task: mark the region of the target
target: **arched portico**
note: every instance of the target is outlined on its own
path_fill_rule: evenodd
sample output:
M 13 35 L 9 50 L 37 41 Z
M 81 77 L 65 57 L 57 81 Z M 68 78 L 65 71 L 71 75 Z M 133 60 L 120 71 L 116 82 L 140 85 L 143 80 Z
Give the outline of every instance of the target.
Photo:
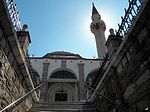
M 53 101 L 74 101 L 75 99 L 75 90 L 74 89 L 70 84 L 66 83 L 57 83 L 53 84 L 49 89 L 48 92 L 49 98 L 48 98 L 50 102 Z
M 77 101 L 78 99 L 78 94 L 77 79 L 75 75 L 75 74 L 72 73 L 72 72 L 62 69 L 58 69 L 60 70 L 57 70 L 50 75 L 48 82 L 48 92 L 47 97 L 49 102 L 58 101 Z
M 92 70 L 87 76 L 86 79 L 86 83 L 91 84 L 94 79 L 96 76 L 98 72 L 98 69 L 96 69 Z
M 61 71 L 67 72 L 71 74 L 72 74 L 73 77 L 77 79 L 78 79 L 78 77 L 76 73 L 72 70 L 68 68 L 60 68 L 56 69 L 48 75 L 48 79 L 49 78 L 53 77 L 51 76 Z

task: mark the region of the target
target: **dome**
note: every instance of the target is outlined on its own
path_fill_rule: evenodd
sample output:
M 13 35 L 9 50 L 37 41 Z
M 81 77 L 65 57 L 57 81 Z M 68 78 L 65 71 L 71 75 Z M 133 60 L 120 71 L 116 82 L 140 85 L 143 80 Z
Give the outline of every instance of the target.
M 45 58 L 66 58 L 71 59 L 69 58 L 73 59 L 71 58 L 76 59 L 81 59 L 82 57 L 78 54 L 74 54 L 70 52 L 60 51 L 54 51 L 56 52 L 47 53 L 47 54 L 42 57 Z

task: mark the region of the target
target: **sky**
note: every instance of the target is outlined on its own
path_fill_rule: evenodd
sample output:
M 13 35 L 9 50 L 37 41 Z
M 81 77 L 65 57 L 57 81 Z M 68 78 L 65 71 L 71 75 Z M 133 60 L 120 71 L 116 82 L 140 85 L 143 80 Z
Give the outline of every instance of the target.
M 118 29 L 118 23 L 121 23 L 121 16 L 124 16 L 125 12 L 124 13 L 124 8 L 127 8 L 129 4 L 128 5 L 128 0 L 14 0 L 15 4 L 16 2 L 17 11 L 19 11 L 19 17 L 21 20 L 21 25 L 26 24 L 28 25 L 31 39 L 31 43 L 29 48 L 29 52 L 30 56 L 33 55 L 36 57 L 41 57 L 45 55 L 47 53 L 57 51 L 64 51 L 71 52 L 76 54 L 80 54 L 83 58 L 98 58 L 97 53 L 95 40 L 94 36 L 91 32 L 90 29 L 92 9 L 92 1 L 99 12 L 101 16 L 101 19 L 105 22 L 106 26 L 105 36 L 108 37 L 110 28 Z

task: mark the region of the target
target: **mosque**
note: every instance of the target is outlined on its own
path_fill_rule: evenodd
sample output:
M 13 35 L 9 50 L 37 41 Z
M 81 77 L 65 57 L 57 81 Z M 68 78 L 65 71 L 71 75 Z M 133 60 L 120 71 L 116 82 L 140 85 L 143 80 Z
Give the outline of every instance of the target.
M 150 83 L 150 37 L 150 12 L 149 14 L 150 6 L 150 0 L 129 0 L 129 5 L 128 9 L 125 9 L 125 16 L 121 17 L 122 21 L 117 32 L 115 34 L 113 29 L 110 29 L 110 34 L 107 40 L 105 38 L 105 33 L 106 27 L 105 23 L 101 18 L 101 16 L 94 5 L 92 7 L 92 14 L 91 16 L 92 22 L 90 26 L 91 31 L 94 35 L 97 49 L 98 59 L 88 59 L 80 56 L 80 55 L 65 51 L 56 51 L 48 53 L 41 57 L 29 57 L 28 52 L 28 48 L 31 40 L 27 25 L 23 25 L 23 28 L 21 28 L 16 9 L 16 6 L 12 0 L 1 0 L 0 3 L 0 112 L 73 112 L 149 112 L 150 106 L 150 91 L 149 87 Z
M 86 59 L 82 57 L 78 54 L 74 54 L 69 52 L 59 51 L 48 53 L 45 56 L 41 57 L 31 57 L 31 64 L 33 68 L 39 75 L 41 80 L 44 81 L 48 80 L 48 84 L 44 86 L 47 86 L 41 89 L 41 100 L 45 100 L 50 102 L 53 101 L 86 101 L 86 89 L 84 86 L 85 83 L 87 83 L 93 79 L 96 75 L 97 71 L 100 67 L 106 54 L 107 50 L 105 43 L 106 42 L 104 33 L 106 29 L 105 23 L 101 20 L 101 16 L 100 16 L 93 3 L 92 17 L 91 30 L 93 34 L 94 32 L 96 42 L 99 59 Z

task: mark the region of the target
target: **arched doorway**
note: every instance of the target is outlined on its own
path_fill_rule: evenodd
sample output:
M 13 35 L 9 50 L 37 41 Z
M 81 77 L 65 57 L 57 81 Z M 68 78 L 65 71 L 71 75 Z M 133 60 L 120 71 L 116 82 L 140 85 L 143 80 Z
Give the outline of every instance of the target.
M 52 86 L 50 86 L 48 94 L 49 94 L 49 99 L 50 103 L 52 101 L 74 101 L 75 99 L 75 91 L 73 87 L 69 84 L 67 83 L 63 83 L 63 86 L 62 83 L 54 83 L 56 84 L 52 84 Z
M 68 71 L 64 70 L 60 70 L 56 72 L 55 72 L 50 76 L 48 86 L 48 96 L 49 102 L 58 101 L 77 101 L 78 92 L 77 85 L 77 80 L 76 76 L 72 73 Z

